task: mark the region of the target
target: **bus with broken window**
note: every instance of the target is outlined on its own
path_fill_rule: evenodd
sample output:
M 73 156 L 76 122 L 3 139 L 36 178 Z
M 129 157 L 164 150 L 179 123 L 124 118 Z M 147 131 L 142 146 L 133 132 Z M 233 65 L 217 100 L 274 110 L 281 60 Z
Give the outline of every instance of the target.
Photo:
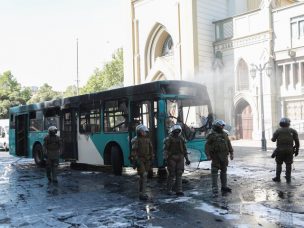
M 212 111 L 207 89 L 204 85 L 192 82 L 171 80 L 173 81 L 157 81 L 143 84 L 65 98 L 33 104 L 18 106 L 10 108 L 9 118 L 9 151 L 11 155 L 33 158 L 37 165 L 43 165 L 45 161 L 43 150 L 43 140 L 48 131 L 49 126 L 56 126 L 62 142 L 61 155 L 61 160 L 68 161 L 75 166 L 83 164 L 96 166 L 103 165 L 111 165 L 115 175 L 121 175 L 123 168 L 131 165 L 129 159 L 131 147 L 131 140 L 135 135 L 135 129 L 138 124 L 145 124 L 149 129 L 155 153 L 154 167 L 163 168 L 163 140 L 168 134 L 169 127 L 173 124 L 178 123 L 182 125 L 183 133 L 187 141 L 188 151 L 192 160 L 201 161 L 207 159 L 204 150 L 205 137 L 201 130 L 201 117 L 206 116 Z

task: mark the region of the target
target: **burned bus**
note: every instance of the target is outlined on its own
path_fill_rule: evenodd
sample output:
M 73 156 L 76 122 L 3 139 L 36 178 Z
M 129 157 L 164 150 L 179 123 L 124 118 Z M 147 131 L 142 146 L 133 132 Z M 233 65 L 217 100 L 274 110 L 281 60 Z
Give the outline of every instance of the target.
M 211 111 L 210 100 L 205 85 L 184 81 L 175 81 L 159 81 L 88 94 L 10 108 L 9 142 L 9 151 L 10 155 L 34 158 L 36 165 L 43 165 L 45 161 L 43 150 L 43 140 L 48 131 L 49 126 L 56 126 L 62 142 L 61 155 L 61 161 L 70 161 L 72 165 L 82 164 L 98 166 L 103 165 L 111 165 L 114 173 L 118 176 L 122 174 L 123 167 L 131 166 L 129 159 L 131 148 L 131 140 L 135 135 L 135 129 L 138 124 L 145 124 L 149 129 L 155 153 L 154 168 L 163 167 L 163 140 L 168 134 L 168 130 L 171 125 L 177 123 L 182 125 L 184 135 L 187 141 L 187 145 L 191 160 L 201 161 L 207 159 L 204 150 L 205 139 L 200 130 L 200 117 L 208 115 Z

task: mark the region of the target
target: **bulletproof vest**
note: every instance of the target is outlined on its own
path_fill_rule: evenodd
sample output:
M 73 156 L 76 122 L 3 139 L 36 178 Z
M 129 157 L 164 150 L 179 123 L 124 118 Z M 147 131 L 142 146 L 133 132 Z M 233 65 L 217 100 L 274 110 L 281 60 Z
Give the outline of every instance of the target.
M 169 155 L 171 155 L 184 154 L 183 143 L 183 137 L 182 139 L 179 135 L 179 137 L 175 137 L 169 136 L 169 145 L 168 149 Z
M 277 130 L 279 131 L 278 132 L 277 145 L 279 147 L 292 147 L 293 145 L 293 133 L 291 129 L 289 128 L 281 128 Z
M 137 155 L 140 159 L 141 158 L 149 159 L 150 155 L 150 139 L 146 137 L 137 137 L 138 145 L 138 151 L 137 149 L 138 153 Z
M 214 135 L 215 139 L 214 146 L 214 151 L 220 153 L 224 153 L 224 152 L 228 153 L 228 148 L 224 133 L 220 134 L 222 133 L 216 133 L 215 131 Z
M 54 135 L 55 136 L 47 136 L 46 141 L 46 149 L 52 151 L 59 150 L 60 148 L 60 140 L 58 136 Z

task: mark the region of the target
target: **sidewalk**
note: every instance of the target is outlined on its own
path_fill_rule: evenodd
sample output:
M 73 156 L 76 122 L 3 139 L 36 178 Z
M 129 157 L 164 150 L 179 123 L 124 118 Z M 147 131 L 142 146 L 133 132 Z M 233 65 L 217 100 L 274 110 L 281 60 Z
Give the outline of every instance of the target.
M 261 140 L 232 140 L 231 142 L 232 146 L 243 147 L 261 147 Z M 267 140 L 267 148 L 274 148 L 276 147 L 276 143 L 271 141 L 272 140 Z M 304 147 L 304 140 L 300 140 L 300 149 L 303 149 Z

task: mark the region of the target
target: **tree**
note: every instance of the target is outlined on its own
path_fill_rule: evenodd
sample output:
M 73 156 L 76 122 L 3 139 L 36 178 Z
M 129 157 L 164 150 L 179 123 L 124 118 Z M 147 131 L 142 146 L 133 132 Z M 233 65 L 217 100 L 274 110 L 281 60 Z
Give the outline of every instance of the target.
M 123 82 L 124 73 L 123 72 L 123 50 L 124 49 L 120 48 L 113 54 L 112 59 L 110 62 L 106 63 L 103 69 L 96 68 L 93 75 L 90 78 L 87 83 L 81 90 L 81 94 L 94 92 L 103 91 L 112 87 L 118 86 L 121 87 Z
M 53 91 L 51 86 L 46 83 L 45 83 L 38 89 L 37 93 L 33 95 L 31 99 L 26 103 L 30 104 L 33 103 L 37 103 L 45 101 L 47 101 L 55 99 L 61 98 L 61 94 L 59 92 Z
M 75 85 L 71 85 L 67 87 L 63 95 L 63 97 L 67 97 L 76 96 L 77 94 L 77 87 Z
M 26 87 L 25 88 L 21 88 L 21 86 L 17 81 L 10 71 L 7 71 L 0 75 L 0 118 L 8 118 L 8 114 L 9 108 L 15 106 L 20 105 L 24 105 L 30 98 L 32 94 L 30 88 Z

